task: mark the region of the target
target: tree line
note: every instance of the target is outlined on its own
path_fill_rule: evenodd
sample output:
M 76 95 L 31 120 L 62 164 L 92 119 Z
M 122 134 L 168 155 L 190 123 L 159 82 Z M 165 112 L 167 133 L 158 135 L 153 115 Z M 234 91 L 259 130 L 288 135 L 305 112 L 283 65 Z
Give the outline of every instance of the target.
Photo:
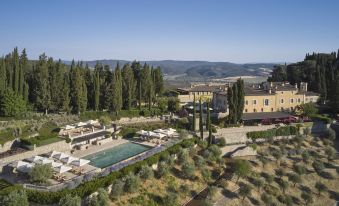
M 134 107 L 146 106 L 150 109 L 156 102 L 156 97 L 162 94 L 163 90 L 163 75 L 160 67 L 154 68 L 146 63 L 142 66 L 140 62 L 134 61 L 130 64 L 126 64 L 121 67 L 118 63 L 114 69 L 97 62 L 94 69 L 83 63 L 72 61 L 71 65 L 67 65 L 60 60 L 56 61 L 51 57 L 47 57 L 45 54 L 40 55 L 38 60 L 28 60 L 25 48 L 20 55 L 16 47 L 12 52 L 0 58 L 0 93 L 1 97 L 0 102 L 1 107 L 0 111 L 2 116 L 13 116 L 23 112 L 29 109 L 46 112 L 64 112 L 79 113 L 88 110 L 98 111 L 106 110 L 118 113 L 121 109 L 128 110 Z
M 292 84 L 298 84 L 301 82 L 307 82 L 309 86 L 309 90 L 316 92 L 320 94 L 320 101 L 323 103 L 329 103 L 335 113 L 339 113 L 339 80 L 338 82 L 339 74 L 339 50 L 338 53 L 334 52 L 328 54 L 324 53 L 320 53 L 306 54 L 305 59 L 302 61 L 297 63 L 286 65 L 280 65 L 276 66 L 272 73 L 272 75 L 269 81 L 288 81 Z

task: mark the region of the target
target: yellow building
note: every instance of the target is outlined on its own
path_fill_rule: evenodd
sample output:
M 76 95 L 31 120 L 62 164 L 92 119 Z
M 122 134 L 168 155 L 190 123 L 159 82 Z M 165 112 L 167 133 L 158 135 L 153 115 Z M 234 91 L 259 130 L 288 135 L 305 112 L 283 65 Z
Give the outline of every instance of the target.
M 313 92 L 309 92 L 307 89 L 307 83 L 300 83 L 299 87 L 296 85 L 292 85 L 286 82 L 266 82 L 261 84 L 245 85 L 244 109 L 244 113 L 274 112 L 283 111 L 293 111 L 295 107 L 304 103 L 317 102 L 319 97 L 319 95 Z M 227 102 L 225 104 L 225 99 L 227 100 L 227 96 L 224 91 L 222 92 L 215 92 L 213 98 L 214 107 L 216 111 L 220 110 L 222 112 L 227 112 Z
M 228 84 L 215 84 L 211 83 L 209 84 L 201 84 L 191 85 L 190 87 L 184 88 L 178 88 L 177 91 L 179 93 L 178 97 L 180 104 L 181 104 L 183 105 L 194 101 L 194 95 L 197 101 L 201 98 L 205 99 L 206 100 L 211 100 L 214 92 L 222 92 L 227 90 Z

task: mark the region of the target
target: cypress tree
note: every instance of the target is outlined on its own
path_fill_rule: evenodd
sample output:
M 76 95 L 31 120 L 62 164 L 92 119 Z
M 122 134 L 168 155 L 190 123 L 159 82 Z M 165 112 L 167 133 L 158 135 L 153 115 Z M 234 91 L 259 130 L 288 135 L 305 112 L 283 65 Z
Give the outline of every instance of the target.
M 207 115 L 206 124 L 206 128 L 208 131 L 208 144 L 211 145 L 212 143 L 212 135 L 211 120 L 210 111 L 209 102 L 207 102 Z
M 97 111 L 98 111 L 100 102 L 100 87 L 101 89 L 100 82 L 100 75 L 98 70 L 95 70 L 94 73 L 93 81 L 94 85 L 93 83 L 94 89 L 94 110 Z
M 6 73 L 6 69 L 5 62 L 3 58 L 0 58 L 0 94 L 4 92 L 5 91 L 7 86 L 6 83 L 6 77 L 7 77 Z
M 19 94 L 19 89 L 20 73 L 21 73 L 20 68 L 21 70 L 19 63 L 19 56 L 17 47 L 15 47 L 13 52 L 12 55 L 13 74 L 14 75 L 12 88 L 15 93 L 18 94 Z
M 49 109 L 50 109 L 51 103 L 51 92 L 50 87 L 49 74 L 47 62 L 47 57 L 45 54 L 41 54 L 43 55 L 40 55 L 38 63 L 36 68 L 36 72 L 37 72 L 36 76 L 37 92 L 36 90 L 37 96 L 36 102 L 38 108 L 43 111 L 47 114 Z
M 192 131 L 195 132 L 196 130 L 196 99 L 194 94 L 193 107 L 193 114 L 192 127 Z
M 228 107 L 228 111 L 229 113 L 228 118 L 229 124 L 233 124 L 234 120 L 235 113 L 234 115 L 235 108 L 234 104 L 233 91 L 233 87 L 229 87 L 231 88 L 228 88 L 227 97 Z
M 238 88 L 238 92 L 237 97 L 238 95 L 237 112 L 237 121 L 240 121 L 242 118 L 244 107 L 244 98 L 245 94 L 244 89 L 244 81 L 242 79 L 238 79 L 237 82 Z
M 23 50 L 20 57 L 20 65 L 19 82 L 19 93 L 20 95 L 24 95 L 24 91 L 25 77 L 25 72 L 28 68 L 27 69 L 28 65 L 28 61 L 26 51 L 24 48 Z
M 127 110 L 131 109 L 131 105 L 133 100 L 135 89 L 135 84 L 134 75 L 132 70 L 129 65 L 130 64 L 125 64 L 122 70 L 122 86 L 123 104 L 123 108 Z
M 199 120 L 199 124 L 200 138 L 203 139 L 203 114 L 202 101 L 200 97 L 199 102 L 199 113 L 200 111 Z

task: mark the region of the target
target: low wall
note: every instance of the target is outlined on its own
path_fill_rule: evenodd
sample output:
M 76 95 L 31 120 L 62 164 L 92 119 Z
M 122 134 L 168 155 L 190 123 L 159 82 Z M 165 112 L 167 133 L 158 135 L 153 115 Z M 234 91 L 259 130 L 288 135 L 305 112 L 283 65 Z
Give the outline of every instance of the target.
M 20 139 L 18 138 L 16 139 L 15 139 L 11 141 L 6 142 L 2 145 L 0 145 L 0 153 L 1 153 L 5 152 L 9 150 L 13 147 L 19 144 L 20 144 Z
M 10 156 L 0 159 L 0 173 L 2 170 L 3 166 L 4 166 L 11 162 L 22 160 L 29 157 L 39 155 L 45 153 L 47 153 L 54 150 L 56 151 L 65 152 L 69 152 L 70 150 L 70 143 L 66 143 L 65 141 L 60 141 L 58 142 L 57 142 L 42 146 L 38 147 L 34 147 L 36 148 L 32 151 L 28 151 L 14 155 Z

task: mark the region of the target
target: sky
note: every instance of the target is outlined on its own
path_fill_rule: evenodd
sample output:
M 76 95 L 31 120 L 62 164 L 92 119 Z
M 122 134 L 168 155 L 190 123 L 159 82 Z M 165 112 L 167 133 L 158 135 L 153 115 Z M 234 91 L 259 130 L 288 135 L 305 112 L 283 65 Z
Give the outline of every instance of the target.
M 29 58 L 36 59 L 43 53 L 56 59 L 71 60 L 121 59 L 126 60 L 198 60 L 232 62 L 238 63 L 271 62 L 294 62 L 303 60 L 307 52 L 327 52 L 336 51 L 339 47 L 339 0 L 182 0 L 53 0 L 1 0 L 0 5 L 0 55 L 8 54 L 16 46 L 21 50 L 26 47 Z

